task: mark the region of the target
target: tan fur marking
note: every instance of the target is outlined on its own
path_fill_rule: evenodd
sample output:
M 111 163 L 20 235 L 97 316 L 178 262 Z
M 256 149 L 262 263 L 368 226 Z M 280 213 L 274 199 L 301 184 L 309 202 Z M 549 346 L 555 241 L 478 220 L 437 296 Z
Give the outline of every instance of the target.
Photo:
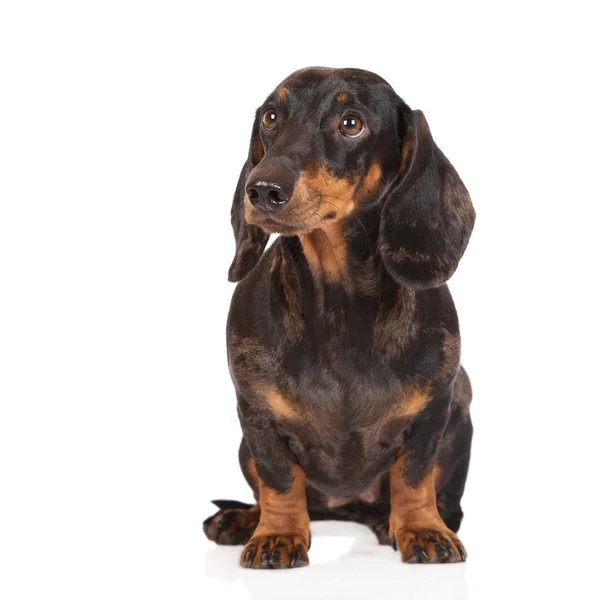
M 299 234 L 299 238 L 302 244 L 304 252 L 314 277 L 330 282 L 338 282 L 343 279 L 347 271 L 347 249 L 345 236 L 341 227 L 334 225 L 321 229 L 317 229 L 305 234 Z
M 328 212 L 335 212 L 336 216 L 327 222 L 330 223 L 350 214 L 355 207 L 354 195 L 358 182 L 350 179 L 339 178 L 322 167 L 320 167 L 313 172 L 301 174 L 296 183 L 294 196 L 298 195 L 298 204 L 312 207 L 317 198 L 320 202 L 318 216 L 322 219 Z
M 247 194 L 244 194 L 244 217 L 247 223 L 254 224 L 254 220 L 255 210 L 251 203 Z
M 305 255 L 315 277 L 330 282 L 338 282 L 345 278 L 347 270 L 347 250 L 344 229 L 339 222 L 350 214 L 356 206 L 354 196 L 358 183 L 350 179 L 338 178 L 321 166 L 320 168 L 310 173 L 303 173 L 297 181 L 295 195 L 298 206 L 304 207 L 303 212 L 313 212 L 310 219 L 303 218 L 308 230 L 299 234 Z M 316 208 L 313 208 L 315 201 L 319 203 Z M 332 216 L 324 221 L 325 215 Z
M 306 501 L 305 474 L 301 467 L 295 464 L 291 466 L 293 478 L 293 483 L 287 493 L 279 493 L 268 486 L 260 479 L 260 497 L 261 519 L 254 536 L 275 533 L 289 533 L 290 529 L 295 530 L 301 529 L 308 532 L 309 520 Z
M 281 102 L 282 102 L 287 98 L 289 91 L 286 87 L 280 89 L 278 97 L 280 103 Z
M 289 562 L 290 557 L 294 548 L 302 545 L 303 553 L 303 561 L 308 562 L 307 554 L 309 538 L 309 529 L 310 521 L 307 508 L 305 474 L 299 466 L 295 464 L 291 466 L 293 479 L 290 489 L 284 493 L 277 492 L 260 480 L 260 520 L 252 537 L 241 554 L 240 561 L 243 565 L 247 551 L 251 550 L 254 556 L 252 567 L 259 567 L 264 543 L 271 546 L 275 541 L 282 544 L 277 548 L 280 553 L 285 552 L 285 562 Z
M 382 421 L 384 424 L 395 419 L 409 419 L 413 417 L 423 410 L 427 405 L 431 397 L 429 389 L 425 389 L 418 388 L 410 391 L 404 390 L 400 392 L 398 401 L 387 414 L 383 417 Z
M 246 195 L 244 199 L 245 220 L 249 223 L 257 225 L 267 232 L 287 235 L 311 232 L 316 229 L 330 230 L 331 226 L 349 216 L 360 202 L 378 188 L 381 171 L 380 165 L 375 161 L 365 176 L 337 177 L 322 165 L 301 174 L 294 186 L 294 192 L 288 206 L 276 218 L 265 211 L 260 211 L 253 207 Z M 328 237 L 340 238 L 334 229 Z
M 295 420 L 299 419 L 301 416 L 298 410 L 293 404 L 274 388 L 269 387 L 263 391 L 264 397 L 270 409 L 276 417 L 280 419 Z
M 336 101 L 341 104 L 342 103 L 347 100 L 348 96 L 349 95 L 345 92 L 339 92 L 336 96 Z
M 404 473 L 407 455 L 403 451 L 390 469 L 390 495 L 391 507 L 389 521 L 389 535 L 394 536 L 398 548 L 404 561 L 410 560 L 415 552 L 415 544 L 419 545 L 428 556 L 429 560 L 433 560 L 436 554 L 436 544 L 442 542 L 451 549 L 456 561 L 460 555 L 458 547 L 467 555 L 460 541 L 452 531 L 448 529 L 439 514 L 437 504 L 433 469 L 413 488 L 405 482 Z
M 396 416 L 403 417 L 411 417 L 417 414 L 423 410 L 431 398 L 430 393 L 426 390 L 417 390 L 409 395 L 402 401 Z
M 407 485 L 404 478 L 404 468 L 406 460 L 406 456 L 403 452 L 390 469 L 390 491 L 391 499 L 390 532 L 404 527 L 410 523 L 418 527 L 429 526 L 433 524 L 440 524 L 445 528 L 437 509 L 433 475 L 432 471 L 414 488 Z
M 381 165 L 377 162 L 373 162 L 369 168 L 367 173 L 363 179 L 361 183 L 361 190 L 364 195 L 369 196 L 378 191 L 381 177 L 382 173 Z

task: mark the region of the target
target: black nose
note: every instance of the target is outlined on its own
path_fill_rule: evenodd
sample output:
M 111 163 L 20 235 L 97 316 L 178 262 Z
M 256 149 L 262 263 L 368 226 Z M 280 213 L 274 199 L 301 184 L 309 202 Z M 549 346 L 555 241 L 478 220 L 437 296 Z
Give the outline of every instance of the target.
M 283 207 L 289 200 L 290 196 L 283 188 L 283 184 L 275 181 L 255 180 L 247 185 L 246 192 L 251 203 L 257 208 L 265 210 L 277 210 Z

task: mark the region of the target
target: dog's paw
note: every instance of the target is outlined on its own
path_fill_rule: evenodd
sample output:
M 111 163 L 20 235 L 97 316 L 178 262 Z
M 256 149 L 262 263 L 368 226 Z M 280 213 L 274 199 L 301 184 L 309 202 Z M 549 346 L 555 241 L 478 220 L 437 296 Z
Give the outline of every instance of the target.
M 420 527 L 413 527 L 407 526 L 396 531 L 393 535 L 394 548 L 400 550 L 402 561 L 408 563 L 445 563 L 464 562 L 468 556 L 462 543 L 454 533 L 444 526 Z
M 257 526 L 260 516 L 260 510 L 255 506 L 250 508 L 236 508 L 220 510 L 212 516 L 206 519 L 203 524 L 203 530 L 208 539 L 222 545 L 239 545 L 247 543 L 252 536 Z
M 309 542 L 306 536 L 292 534 L 288 535 L 261 535 L 251 538 L 241 554 L 240 565 L 246 568 L 264 569 L 291 568 L 305 566 L 309 564 L 308 553 Z

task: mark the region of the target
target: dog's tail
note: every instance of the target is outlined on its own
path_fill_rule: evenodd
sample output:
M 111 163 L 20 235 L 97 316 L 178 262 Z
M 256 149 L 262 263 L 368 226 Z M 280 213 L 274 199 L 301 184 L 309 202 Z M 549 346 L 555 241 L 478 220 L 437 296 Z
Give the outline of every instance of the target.
M 221 510 L 230 509 L 249 509 L 253 507 L 253 505 L 247 503 L 241 502 L 234 500 L 212 500 L 211 502 L 215 505 Z

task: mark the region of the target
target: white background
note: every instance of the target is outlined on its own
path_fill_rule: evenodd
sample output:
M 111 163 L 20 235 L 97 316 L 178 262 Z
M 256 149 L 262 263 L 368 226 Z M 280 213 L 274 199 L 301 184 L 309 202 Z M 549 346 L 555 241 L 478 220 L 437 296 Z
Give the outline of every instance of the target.
M 244 2 L 242 9 L 226 2 L 52 2 L 20 1 L 0 4 L 0 597 L 12 598 L 418 598 L 592 597 L 599 548 L 596 485 L 598 470 L 598 300 L 595 289 L 598 267 L 598 31 L 592 2 L 474 4 L 411 2 Z M 279 81 L 297 68 L 311 65 L 362 67 L 383 75 L 412 107 L 424 110 L 437 143 L 453 162 L 470 191 L 479 216 L 472 241 L 451 285 L 461 320 L 464 362 L 474 385 L 473 419 L 476 429 L 462 536 L 470 554 L 467 565 L 408 566 L 358 524 L 315 524 L 311 567 L 287 572 L 249 572 L 236 567 L 240 548 L 218 548 L 204 539 L 200 524 L 212 511 L 210 498 L 252 499 L 236 462 L 240 430 L 226 364 L 224 327 L 233 285 L 225 281 L 234 246 L 229 223 L 230 200 L 247 149 L 253 112 Z

